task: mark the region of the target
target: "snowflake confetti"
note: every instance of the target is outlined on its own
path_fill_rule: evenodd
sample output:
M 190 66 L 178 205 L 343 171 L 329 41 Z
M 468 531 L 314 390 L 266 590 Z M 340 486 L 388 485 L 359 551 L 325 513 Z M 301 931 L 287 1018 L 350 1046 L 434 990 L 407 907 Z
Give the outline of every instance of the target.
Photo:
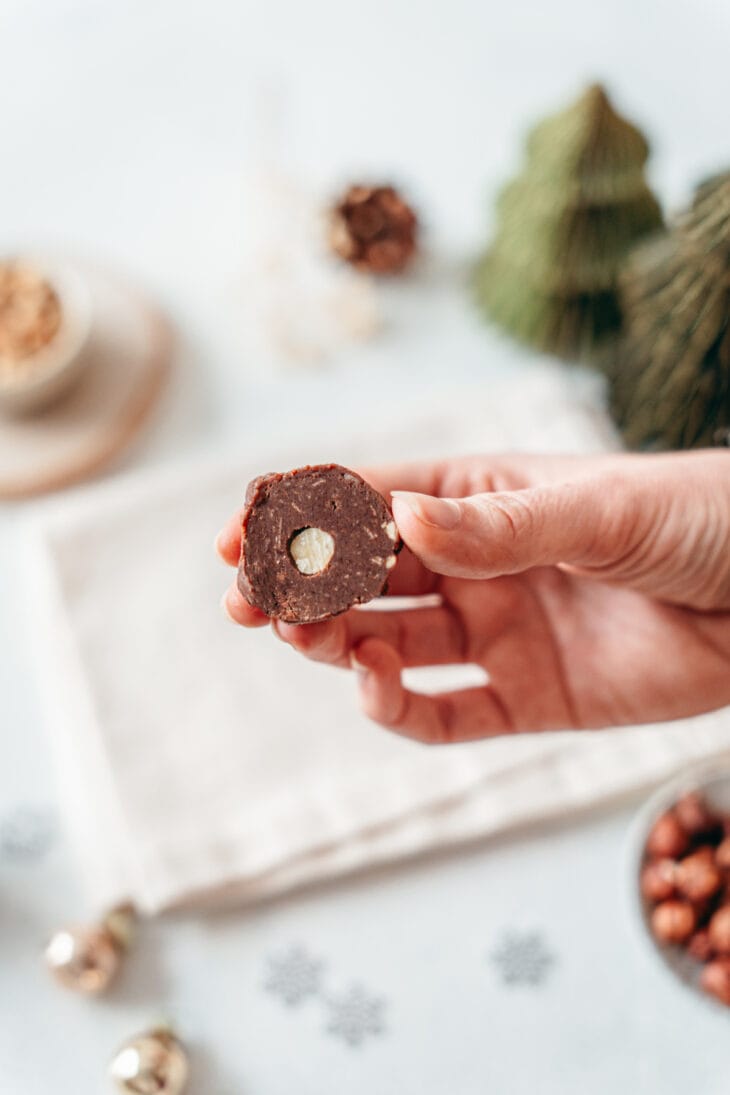
M 498 946 L 490 956 L 492 963 L 497 967 L 505 984 L 539 986 L 546 981 L 555 962 L 555 956 L 548 948 L 540 932 L 513 932 L 505 933 Z
M 297 1006 L 307 999 L 315 996 L 319 993 L 324 962 L 314 958 L 301 946 L 295 945 L 279 955 L 268 958 L 269 968 L 268 975 L 264 986 L 266 991 L 277 997 L 289 1007 Z
M 0 859 L 20 863 L 36 862 L 44 856 L 52 845 L 54 836 L 54 818 L 51 811 L 24 806 L 20 806 L 6 813 L 0 820 Z
M 355 985 L 346 993 L 338 997 L 331 997 L 326 1002 L 329 1012 L 327 1032 L 352 1047 L 359 1047 L 368 1037 L 382 1034 L 385 1029 L 383 1014 L 385 1006 L 385 1000 L 369 995 L 361 986 Z

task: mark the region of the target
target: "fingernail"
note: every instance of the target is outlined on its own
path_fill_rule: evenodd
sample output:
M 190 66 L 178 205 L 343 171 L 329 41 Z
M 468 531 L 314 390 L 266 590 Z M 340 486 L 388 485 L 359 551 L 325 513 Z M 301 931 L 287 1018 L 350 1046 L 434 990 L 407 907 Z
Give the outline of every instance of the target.
M 392 496 L 395 502 L 401 502 L 408 506 L 418 519 L 433 527 L 445 530 L 453 530 L 461 522 L 461 508 L 457 501 L 450 499 L 445 499 L 417 493 L 393 491 Z
M 223 555 L 221 547 L 221 542 L 223 537 L 223 533 L 221 530 L 216 536 L 214 542 L 214 550 L 222 560 Z

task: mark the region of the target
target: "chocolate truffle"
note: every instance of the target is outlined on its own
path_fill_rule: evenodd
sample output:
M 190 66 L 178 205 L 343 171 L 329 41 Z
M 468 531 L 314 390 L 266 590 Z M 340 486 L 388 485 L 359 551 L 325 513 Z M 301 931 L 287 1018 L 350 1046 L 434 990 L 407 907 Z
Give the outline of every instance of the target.
M 304 467 L 257 478 L 249 484 L 242 522 L 241 553 L 238 572 L 238 588 L 247 601 L 268 615 L 291 623 L 309 623 L 327 619 L 383 594 L 401 544 L 391 512 L 384 498 L 355 472 L 335 464 Z

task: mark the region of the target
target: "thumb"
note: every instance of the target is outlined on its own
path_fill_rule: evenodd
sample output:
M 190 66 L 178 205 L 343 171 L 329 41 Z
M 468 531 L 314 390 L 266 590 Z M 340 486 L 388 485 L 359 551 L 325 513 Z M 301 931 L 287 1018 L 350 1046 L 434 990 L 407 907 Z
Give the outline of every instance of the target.
M 598 476 L 584 481 L 505 492 L 484 493 L 454 500 L 404 491 L 392 491 L 394 517 L 402 537 L 413 553 L 433 572 L 451 576 L 478 579 L 516 573 L 538 566 L 565 564 L 584 568 L 611 567 L 631 546 L 627 542 L 640 534 L 639 525 L 646 529 L 649 505 L 640 506 L 636 491 L 625 477 L 613 484 L 607 475 L 605 484 Z

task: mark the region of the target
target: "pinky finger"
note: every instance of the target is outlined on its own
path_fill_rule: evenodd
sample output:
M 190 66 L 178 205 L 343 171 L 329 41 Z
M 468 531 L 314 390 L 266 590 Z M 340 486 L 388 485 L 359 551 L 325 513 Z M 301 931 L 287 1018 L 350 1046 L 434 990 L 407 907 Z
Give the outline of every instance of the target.
M 495 691 L 488 686 L 435 695 L 425 695 L 404 689 L 401 678 L 403 664 L 397 652 L 388 644 L 378 639 L 366 639 L 358 645 L 352 657 L 352 666 L 358 671 L 361 707 L 367 716 L 392 731 L 426 744 L 448 744 L 513 733 L 515 729 Z

